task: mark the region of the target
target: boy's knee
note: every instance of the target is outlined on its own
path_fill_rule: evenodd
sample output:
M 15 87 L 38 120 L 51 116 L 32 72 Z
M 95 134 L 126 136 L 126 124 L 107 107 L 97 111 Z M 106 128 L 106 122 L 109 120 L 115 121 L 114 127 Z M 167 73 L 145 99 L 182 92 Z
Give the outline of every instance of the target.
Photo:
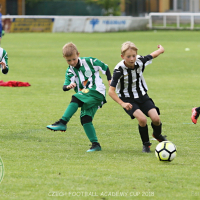
M 82 125 L 88 123 L 92 122 L 92 117 L 88 115 L 83 115 L 85 116 L 81 117 L 81 123 Z
M 144 116 L 140 116 L 142 117 L 137 118 L 140 126 L 144 127 L 145 125 L 146 127 L 147 122 L 147 118 Z
M 70 103 L 73 103 L 71 102 L 76 103 L 79 105 L 80 108 L 83 104 L 83 102 L 79 100 L 79 99 L 74 96 L 73 95 Z
M 159 126 L 161 122 L 160 123 L 160 119 L 159 116 L 155 116 L 157 117 L 152 118 L 152 122 L 155 126 Z

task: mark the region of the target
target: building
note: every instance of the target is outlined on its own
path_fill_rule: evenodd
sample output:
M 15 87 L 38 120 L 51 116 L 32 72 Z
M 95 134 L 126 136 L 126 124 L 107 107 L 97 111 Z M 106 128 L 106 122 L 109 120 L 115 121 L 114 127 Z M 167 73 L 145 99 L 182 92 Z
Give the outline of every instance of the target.
M 121 1 L 120 6 L 121 11 L 121 15 L 128 16 L 144 16 L 149 13 L 152 12 L 200 12 L 200 0 L 119 0 Z M 29 15 L 33 13 L 29 13 L 30 9 L 26 9 L 30 3 L 30 0 L 26 5 L 26 0 L 0 0 L 0 2 L 3 6 L 2 10 L 2 14 L 4 15 L 8 14 L 13 15 Z M 67 1 L 59 0 L 65 3 L 70 2 L 66 0 Z M 38 2 L 35 3 L 40 4 L 41 4 L 42 0 Z M 53 4 L 53 0 L 48 2 Z M 58 16 L 60 8 L 57 12 Z M 60 2 L 58 0 L 54 3 Z M 77 8 L 75 12 L 78 12 Z M 79 0 L 81 1 L 79 2 L 83 1 L 85 0 Z M 50 12 L 51 16 L 52 10 Z M 75 15 L 79 13 L 74 13 Z M 49 3 L 47 2 L 46 6 Z M 73 0 L 69 1 L 73 2 Z M 78 3 L 77 0 L 76 3 Z M 86 0 L 85 3 L 87 3 Z M 63 15 L 62 12 L 61 15 Z
M 9 14 L 12 15 L 24 15 L 25 13 L 25 0 L 0 0 L 0 2 L 2 5 L 2 14 L 5 15 Z
M 131 16 L 143 16 L 151 12 L 200 12 L 200 0 L 121 0 L 121 7 L 122 15 Z

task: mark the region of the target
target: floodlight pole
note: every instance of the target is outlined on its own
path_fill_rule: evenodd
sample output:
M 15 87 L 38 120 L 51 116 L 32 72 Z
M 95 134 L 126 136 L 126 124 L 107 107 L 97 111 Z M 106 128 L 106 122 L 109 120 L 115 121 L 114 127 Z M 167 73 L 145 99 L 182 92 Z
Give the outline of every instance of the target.
M 25 0 L 22 0 L 22 15 L 25 15 Z
M 173 0 L 173 9 L 176 13 L 177 9 L 177 0 Z

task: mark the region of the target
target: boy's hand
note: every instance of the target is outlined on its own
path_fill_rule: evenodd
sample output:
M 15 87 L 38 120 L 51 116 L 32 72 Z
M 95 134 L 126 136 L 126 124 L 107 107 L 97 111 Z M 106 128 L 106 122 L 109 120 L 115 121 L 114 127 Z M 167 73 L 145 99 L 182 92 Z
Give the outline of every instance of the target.
M 164 53 L 164 48 L 160 45 L 158 45 L 158 47 L 161 51 L 161 53 Z
M 66 89 L 71 89 L 76 87 L 76 83 L 72 83 L 66 87 L 68 88 Z
M 0 62 L 0 64 L 2 67 L 2 69 L 5 69 L 6 68 L 6 64 L 4 62 Z
M 131 110 L 132 109 L 132 105 L 130 103 L 126 103 L 124 102 L 120 105 L 127 110 Z
M 158 50 L 155 51 L 150 54 L 153 58 L 155 58 L 161 54 L 164 53 L 164 48 L 160 45 L 158 45 Z

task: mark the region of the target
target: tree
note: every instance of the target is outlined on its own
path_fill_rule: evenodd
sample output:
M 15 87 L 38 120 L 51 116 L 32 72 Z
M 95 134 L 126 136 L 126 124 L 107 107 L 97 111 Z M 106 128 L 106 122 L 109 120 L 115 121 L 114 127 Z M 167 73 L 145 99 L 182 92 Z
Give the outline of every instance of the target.
M 44 2 L 42 1 L 48 2 L 48 1 L 50 2 L 55 1 L 53 2 L 60 1 L 84 1 L 86 3 L 91 4 L 95 4 L 100 6 L 103 10 L 103 15 L 109 16 L 110 15 L 114 15 L 116 16 L 121 15 L 120 8 L 120 4 L 121 0 L 26 0 L 26 4 L 33 5 L 35 4 L 33 3 Z
M 104 15 L 116 15 L 114 16 L 118 15 L 117 16 L 121 14 L 120 11 L 120 0 L 86 0 L 87 3 L 93 3 L 98 5 L 102 7 L 104 12 Z

